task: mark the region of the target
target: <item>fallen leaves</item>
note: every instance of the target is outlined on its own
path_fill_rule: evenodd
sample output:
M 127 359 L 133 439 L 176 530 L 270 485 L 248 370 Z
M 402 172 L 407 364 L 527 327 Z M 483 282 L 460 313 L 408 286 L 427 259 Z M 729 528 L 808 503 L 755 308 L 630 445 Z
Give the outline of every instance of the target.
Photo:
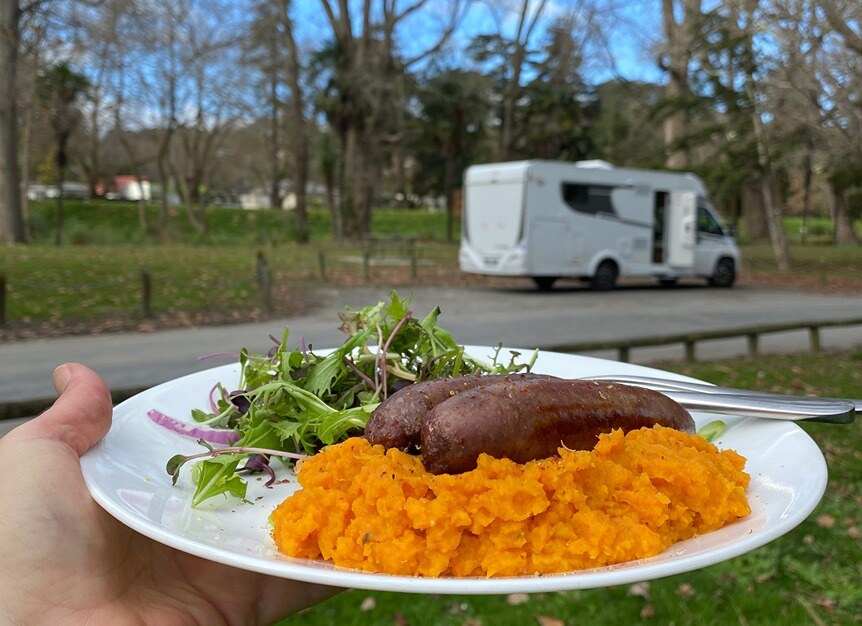
M 511 606 L 517 606 L 529 602 L 529 595 L 525 593 L 514 593 L 507 596 L 507 603 Z
M 688 583 L 681 583 L 676 590 L 676 594 L 681 597 L 688 598 L 692 597 L 695 593 L 693 587 Z
M 646 600 L 650 600 L 650 583 L 645 581 L 643 582 L 639 582 L 631 585 L 627 591 L 627 595 L 631 597 L 640 597 Z
M 822 528 L 829 529 L 834 528 L 836 521 L 834 517 L 830 515 L 826 514 L 822 514 L 817 517 L 815 521 L 818 526 Z
M 565 626 L 565 622 L 563 620 L 553 616 L 539 615 L 535 617 L 537 622 L 540 626 Z
M 655 616 L 656 610 L 654 604 L 648 603 L 642 608 L 639 614 L 641 620 L 645 620 L 651 618 Z

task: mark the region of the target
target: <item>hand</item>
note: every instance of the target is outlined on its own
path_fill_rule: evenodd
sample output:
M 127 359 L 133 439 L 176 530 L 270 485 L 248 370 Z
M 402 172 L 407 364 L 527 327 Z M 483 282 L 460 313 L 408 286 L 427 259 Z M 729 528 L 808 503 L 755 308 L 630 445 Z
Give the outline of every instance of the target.
M 49 410 L 0 438 L 0 622 L 66 624 L 237 624 L 270 623 L 335 594 L 333 588 L 264 576 L 212 562 L 175 550 L 144 537 L 111 517 L 91 498 L 82 478 L 79 458 L 109 431 L 113 406 L 106 385 L 94 372 L 79 364 L 65 364 L 56 369 L 53 382 L 60 396 Z

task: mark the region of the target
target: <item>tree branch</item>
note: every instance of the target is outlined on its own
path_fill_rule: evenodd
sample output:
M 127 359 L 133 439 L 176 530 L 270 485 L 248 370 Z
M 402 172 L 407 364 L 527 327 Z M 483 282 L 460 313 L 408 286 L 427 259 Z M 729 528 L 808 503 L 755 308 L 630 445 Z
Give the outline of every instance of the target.
M 407 69 L 416 63 L 439 51 L 443 46 L 460 23 L 467 11 L 462 12 L 462 8 L 466 6 L 460 0 L 456 0 L 452 5 L 452 9 L 450 21 L 435 44 L 424 51 L 411 58 L 407 59 L 403 62 L 403 67 Z

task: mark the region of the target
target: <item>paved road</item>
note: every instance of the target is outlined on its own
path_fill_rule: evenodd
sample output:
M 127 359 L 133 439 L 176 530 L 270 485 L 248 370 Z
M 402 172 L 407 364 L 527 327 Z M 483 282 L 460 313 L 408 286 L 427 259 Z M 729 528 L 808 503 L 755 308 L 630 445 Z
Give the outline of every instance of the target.
M 420 288 L 413 295 L 415 313 L 422 316 L 436 304 L 442 307 L 441 324 L 452 332 L 458 342 L 519 347 L 543 347 L 567 342 L 627 338 L 766 323 L 852 318 L 862 314 L 862 296 L 835 296 L 749 288 L 718 290 L 697 286 L 682 286 L 671 290 L 634 286 L 600 294 L 576 287 L 541 294 L 527 286 L 522 289 L 491 289 Z M 196 361 L 199 355 L 248 347 L 252 351 L 266 351 L 271 345 L 268 334 L 279 335 L 286 324 L 291 328 L 292 344 L 302 337 L 321 349 L 340 343 L 336 314 L 346 305 L 357 309 L 385 297 L 384 289 L 361 288 L 346 290 L 324 288 L 322 301 L 329 303 L 313 315 L 231 326 L 171 330 L 149 333 L 129 333 L 18 342 L 0 346 L 0 404 L 50 397 L 53 393 L 49 375 L 58 364 L 72 360 L 84 362 L 103 375 L 113 390 L 144 387 L 228 361 Z M 760 341 L 763 351 L 799 351 L 807 348 L 807 336 L 801 332 L 767 336 Z M 862 327 L 824 331 L 822 341 L 825 348 L 846 345 L 862 346 Z M 698 346 L 699 358 L 731 356 L 745 352 L 744 340 L 727 340 Z M 681 346 L 632 351 L 632 360 L 642 362 L 681 357 Z M 613 358 L 614 354 L 593 353 Z

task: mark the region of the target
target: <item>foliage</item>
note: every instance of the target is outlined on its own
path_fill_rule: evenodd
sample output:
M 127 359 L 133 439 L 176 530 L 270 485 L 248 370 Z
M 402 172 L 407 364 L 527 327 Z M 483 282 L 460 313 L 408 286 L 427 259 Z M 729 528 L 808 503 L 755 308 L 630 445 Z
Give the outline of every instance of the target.
M 412 183 L 414 191 L 418 194 L 443 194 L 460 185 L 465 164 L 478 161 L 483 152 L 491 91 L 489 82 L 482 74 L 456 69 L 435 71 L 418 85 L 417 98 L 422 112 L 415 118 L 413 140 L 417 163 Z
M 665 155 L 661 128 L 651 111 L 661 98 L 661 87 L 652 83 L 612 80 L 597 86 L 594 91 L 599 109 L 592 127 L 592 137 L 597 157 L 617 165 L 660 169 L 664 167 Z

